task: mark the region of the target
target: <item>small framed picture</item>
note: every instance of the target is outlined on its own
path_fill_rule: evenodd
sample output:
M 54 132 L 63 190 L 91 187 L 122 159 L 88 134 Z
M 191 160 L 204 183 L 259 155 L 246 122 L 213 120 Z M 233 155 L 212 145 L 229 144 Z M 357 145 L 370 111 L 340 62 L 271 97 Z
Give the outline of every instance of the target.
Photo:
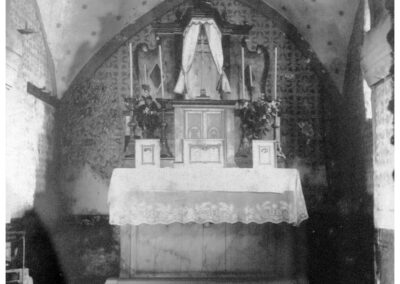
M 155 145 L 142 145 L 141 153 L 142 157 L 141 157 L 143 166 L 144 165 L 155 165 L 155 161 L 154 152 Z
M 277 157 L 276 156 L 276 141 L 274 140 L 253 140 L 252 143 L 253 168 L 263 167 L 266 168 L 276 168 Z
M 135 168 L 142 167 L 160 167 L 160 143 L 159 139 L 137 139 L 135 145 Z

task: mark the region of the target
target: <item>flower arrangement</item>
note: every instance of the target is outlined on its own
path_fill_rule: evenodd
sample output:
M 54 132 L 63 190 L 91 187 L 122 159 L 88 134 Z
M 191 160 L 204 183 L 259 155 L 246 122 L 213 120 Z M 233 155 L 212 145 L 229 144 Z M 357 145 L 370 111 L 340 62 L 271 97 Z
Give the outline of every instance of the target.
M 135 138 L 141 138 L 150 139 L 155 138 L 155 132 L 161 125 L 161 120 L 159 115 L 161 106 L 157 101 L 152 99 L 151 95 L 146 95 L 136 98 L 125 98 L 126 105 L 128 109 L 132 113 L 132 117 L 130 125 L 134 130 L 135 134 Z M 137 125 L 139 128 L 138 130 Z
M 238 101 L 236 105 L 236 112 L 241 120 L 242 135 L 250 140 L 255 139 L 259 139 L 274 127 L 275 122 L 275 118 L 280 115 L 280 100 L 274 100 L 270 97 L 261 96 L 257 101 Z

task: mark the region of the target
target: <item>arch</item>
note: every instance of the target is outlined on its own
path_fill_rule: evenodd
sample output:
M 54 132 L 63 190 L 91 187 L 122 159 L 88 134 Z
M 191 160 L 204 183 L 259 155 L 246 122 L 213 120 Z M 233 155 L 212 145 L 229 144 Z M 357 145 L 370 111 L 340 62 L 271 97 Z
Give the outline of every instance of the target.
M 75 77 L 68 88 L 67 93 L 76 84 L 92 77 L 98 68 L 102 66 L 105 61 L 133 36 L 169 11 L 184 3 L 184 0 L 166 0 L 158 5 L 131 24 L 124 28 L 97 51 L 83 67 Z M 340 97 L 340 93 L 336 85 L 333 81 L 324 65 L 320 61 L 318 57 L 309 44 L 304 38 L 293 24 L 292 24 L 277 11 L 261 0 L 254 0 L 250 1 L 244 0 L 237 0 L 238 2 L 255 10 L 273 21 L 279 28 L 293 43 L 305 57 L 310 59 L 310 64 L 312 69 L 318 77 L 322 85 L 322 96 L 329 93 L 328 100 L 333 100 Z

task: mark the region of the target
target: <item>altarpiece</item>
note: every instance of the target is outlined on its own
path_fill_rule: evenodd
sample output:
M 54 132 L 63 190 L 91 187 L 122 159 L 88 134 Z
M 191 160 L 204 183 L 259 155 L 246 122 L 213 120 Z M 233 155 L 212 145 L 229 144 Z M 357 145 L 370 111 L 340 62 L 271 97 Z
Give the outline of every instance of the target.
M 268 251 L 260 242 L 266 232 L 253 226 L 257 224 L 284 222 L 297 225 L 308 217 L 298 171 L 293 169 L 266 168 L 261 165 L 256 168 L 239 168 L 234 159 L 241 143 L 239 122 L 235 114 L 236 101 L 254 100 L 266 95 L 265 85 L 270 66 L 268 50 L 260 44 L 254 52 L 247 47 L 246 39 L 252 27 L 246 24 L 231 24 L 205 1 L 196 1 L 183 13 L 177 13 L 177 21 L 169 23 L 155 23 L 151 26 L 158 39 L 158 48 L 153 50 L 144 45 L 138 45 L 134 53 L 135 76 L 140 83 L 151 86 L 153 93 L 162 106 L 163 118 L 167 109 L 173 117 L 173 125 L 163 124 L 160 140 L 162 162 L 129 169 L 114 169 L 109 191 L 110 223 L 121 226 L 121 264 L 120 279 L 110 279 L 107 283 L 135 283 L 135 279 L 210 278 L 222 279 L 234 276 L 238 271 L 243 279 L 269 277 L 264 266 L 268 264 Z M 242 250 L 253 251 L 253 257 L 248 259 L 241 256 Z M 141 142 L 142 149 L 155 149 L 145 141 Z M 173 133 L 172 141 L 165 138 L 167 130 Z M 166 56 L 176 55 L 172 61 L 165 60 Z M 159 152 L 155 151 L 151 157 L 156 160 Z M 171 141 L 173 145 L 171 152 L 168 145 Z M 265 162 L 265 158 L 259 160 Z

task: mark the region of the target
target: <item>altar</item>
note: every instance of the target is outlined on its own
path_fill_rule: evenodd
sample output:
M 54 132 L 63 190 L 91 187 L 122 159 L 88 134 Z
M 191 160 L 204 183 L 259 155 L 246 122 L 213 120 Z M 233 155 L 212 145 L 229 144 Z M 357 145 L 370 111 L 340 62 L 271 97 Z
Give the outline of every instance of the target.
M 274 169 L 269 171 L 254 169 L 224 168 L 217 170 L 209 168 L 200 168 L 196 170 L 185 168 L 158 168 L 152 169 L 115 169 L 111 181 L 109 194 L 110 216 L 110 224 L 121 226 L 121 243 L 120 280 L 127 279 L 133 282 L 108 282 L 112 283 L 141 283 L 136 281 L 163 279 L 179 281 L 201 279 L 242 279 L 244 284 L 249 279 L 272 279 L 278 276 L 290 279 L 296 278 L 296 269 L 294 264 L 296 257 L 296 226 L 308 217 L 298 171 L 291 169 Z M 273 224 L 287 223 L 278 227 Z
M 160 136 L 155 139 L 139 139 L 135 140 L 135 168 L 118 168 L 113 170 L 108 193 L 110 224 L 120 226 L 120 278 L 109 279 L 106 283 L 233 283 L 303 283 L 305 276 L 305 243 L 304 232 L 300 225 L 308 216 L 299 174 L 296 169 L 278 168 L 276 160 L 280 149 L 279 120 L 276 104 L 276 63 L 275 68 L 275 100 L 267 98 L 266 83 L 269 67 L 268 49 L 260 45 L 255 52 L 248 49 L 245 39 L 252 27 L 246 24 L 231 24 L 206 1 L 197 0 L 173 23 L 156 23 L 152 25 L 158 40 L 158 50 L 136 49 L 135 54 L 136 72 L 136 77 L 143 88 L 144 97 L 134 100 L 131 87 L 131 101 L 139 102 L 134 106 L 130 125 L 152 133 L 161 117 Z M 260 139 L 262 133 L 272 120 L 274 133 L 272 139 Z M 253 112 L 246 121 L 236 116 L 241 106 Z M 163 48 L 176 55 L 175 60 L 164 64 Z M 252 158 L 251 162 L 238 165 L 236 157 Z M 168 124 L 165 118 L 167 110 L 172 117 Z M 148 94 L 153 88 L 156 101 Z M 168 76 L 164 76 L 163 68 L 168 68 Z M 258 124 L 251 129 L 250 123 Z M 262 115 L 256 114 L 256 108 Z

